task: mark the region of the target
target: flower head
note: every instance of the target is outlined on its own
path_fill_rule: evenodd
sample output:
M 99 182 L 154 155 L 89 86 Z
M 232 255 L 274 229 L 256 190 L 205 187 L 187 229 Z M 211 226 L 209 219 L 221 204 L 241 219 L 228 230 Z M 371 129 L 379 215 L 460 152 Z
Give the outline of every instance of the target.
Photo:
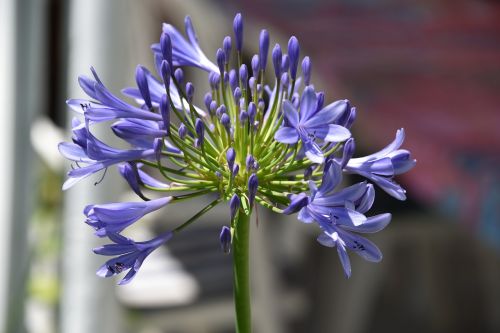
M 317 241 L 326 246 L 336 247 L 346 275 L 350 275 L 348 249 L 371 261 L 379 261 L 382 257 L 377 247 L 359 234 L 379 231 L 389 223 L 390 215 L 365 216 L 375 199 L 374 183 L 399 199 L 404 199 L 404 191 L 393 182 L 393 177 L 411 169 L 415 163 L 408 151 L 401 149 L 403 131 L 398 131 L 395 142 L 376 154 L 354 159 L 354 142 L 350 130 L 357 113 L 346 99 L 328 103 L 328 93 L 315 91 L 311 81 L 312 60 L 307 56 L 301 58 L 298 38 L 291 36 L 285 49 L 276 43 L 270 52 L 270 33 L 263 28 L 259 37 L 259 52 L 251 57 L 250 68 L 242 62 L 244 33 L 242 15 L 238 13 L 233 20 L 234 37 L 225 36 L 216 54 L 209 58 L 202 50 L 189 16 L 185 20 L 186 37 L 170 24 L 163 24 L 159 42 L 152 45 L 156 71 L 152 72 L 140 65 L 136 67 L 135 76 L 136 87 L 123 88 L 122 93 L 133 99 L 134 103 L 127 102 L 108 90 L 92 67 L 92 78 L 81 76 L 78 81 L 89 99 L 71 99 L 66 103 L 84 119 L 73 121 L 73 143 L 64 142 L 59 145 L 60 153 L 75 164 L 62 188 L 67 189 L 83 178 L 116 165 L 124 180 L 142 201 L 88 205 L 85 209 L 86 223 L 93 227 L 99 237 L 108 237 L 114 243 L 95 249 L 96 253 L 114 256 L 97 272 L 101 276 L 110 276 L 129 269 L 122 283 L 130 281 L 148 254 L 221 202 L 226 202 L 230 209 L 229 225 L 222 228 L 219 239 L 223 251 L 228 253 L 233 242 L 232 233 L 238 231 L 238 220 L 260 205 L 279 213 L 289 214 L 298 213 L 298 219 L 306 223 L 316 223 L 322 232 Z M 135 242 L 121 235 L 126 228 L 149 213 L 176 202 L 207 195 L 212 197 L 211 202 L 170 232 L 146 242 Z M 186 82 L 185 67 L 193 67 L 208 72 L 209 92 L 199 92 L 191 82 Z M 97 123 L 107 123 L 122 145 L 111 146 L 92 135 L 92 127 Z M 344 188 L 340 186 L 342 172 L 362 175 L 368 180 Z M 198 92 L 203 98 L 203 109 L 195 104 Z M 267 71 L 272 71 L 273 81 L 266 83 Z

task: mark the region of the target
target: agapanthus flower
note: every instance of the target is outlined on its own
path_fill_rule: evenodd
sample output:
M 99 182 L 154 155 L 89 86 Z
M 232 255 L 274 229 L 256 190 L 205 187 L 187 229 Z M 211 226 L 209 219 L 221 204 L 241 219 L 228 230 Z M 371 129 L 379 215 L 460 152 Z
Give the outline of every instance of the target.
M 124 95 L 134 100 L 130 103 L 108 90 L 92 67 L 93 78 L 79 76 L 79 84 L 89 98 L 71 99 L 67 104 L 84 119 L 73 121 L 73 143 L 61 143 L 59 147 L 62 155 L 75 163 L 63 188 L 67 189 L 83 178 L 115 166 L 126 182 L 142 201 L 88 205 L 85 209 L 86 223 L 94 228 L 97 236 L 108 237 L 113 243 L 94 250 L 99 254 L 119 256 L 108 261 L 97 273 L 101 276 L 108 277 L 129 269 L 122 283 L 131 281 L 146 256 L 221 202 L 227 203 L 229 213 L 219 235 L 214 235 L 214 244 L 227 253 L 231 250 L 235 258 L 242 255 L 249 218 L 256 205 L 261 205 L 277 213 L 292 214 L 298 212 L 298 219 L 306 223 L 316 222 L 322 232 L 317 241 L 326 246 L 336 247 L 346 275 L 352 274 L 347 250 L 353 251 L 369 261 L 379 261 L 382 257 L 378 247 L 358 234 L 380 231 L 389 223 L 390 215 L 365 216 L 375 200 L 374 183 L 397 198 L 404 199 L 404 191 L 392 181 L 394 177 L 411 169 L 415 163 L 408 151 L 401 149 L 403 131 L 398 131 L 396 140 L 382 151 L 366 157 L 353 158 L 354 142 L 350 130 L 358 113 L 345 98 L 329 103 L 330 96 L 325 92 L 315 91 L 312 83 L 312 61 L 307 55 L 302 58 L 298 39 L 292 35 L 285 49 L 276 43 L 270 51 L 270 33 L 264 29 L 259 35 L 259 53 L 252 56 L 249 64 L 243 63 L 244 18 L 238 13 L 233 20 L 234 36 L 225 36 L 214 57 L 207 57 L 201 48 L 189 16 L 185 21 L 187 39 L 172 25 L 163 24 L 159 42 L 152 45 L 155 68 L 153 72 L 140 65 L 136 67 L 135 76 L 136 87 L 122 89 Z M 157 210 L 165 209 L 179 201 L 201 196 L 211 196 L 211 202 L 184 222 L 172 227 L 177 221 L 165 221 L 171 231 L 149 241 L 135 242 L 121 234 L 145 215 Z M 124 148 L 115 148 L 96 138 L 91 132 L 95 123 L 107 123 L 117 139 L 123 141 Z M 209 92 L 197 90 L 184 74 L 184 67 L 193 67 L 208 72 Z M 343 172 L 360 174 L 368 180 L 345 188 L 340 183 Z M 194 104 L 197 94 L 203 97 L 203 108 Z M 271 71 L 273 80 L 266 83 L 266 71 Z M 239 270 L 238 265 L 245 260 L 235 260 L 235 272 Z
M 301 98 L 299 111 L 288 101 L 283 101 L 283 110 L 285 121 L 284 126 L 279 129 L 275 135 L 275 139 L 280 142 L 288 144 L 295 144 L 300 139 L 305 149 L 305 154 L 312 162 L 319 163 L 323 163 L 324 159 L 323 152 L 315 140 L 318 139 L 328 142 L 343 142 L 351 136 L 349 130 L 342 126 L 334 124 L 335 120 L 344 113 L 348 104 L 344 101 L 337 101 L 318 111 L 317 97 L 312 87 L 308 86 L 304 91 Z
M 405 135 L 404 129 L 398 129 L 395 140 L 383 149 L 373 154 L 363 157 L 351 158 L 354 152 L 354 148 L 355 144 L 353 139 L 346 143 L 345 151 L 342 162 L 346 171 L 361 175 L 372 181 L 379 186 L 387 193 L 397 199 L 402 200 L 406 199 L 405 191 L 400 185 L 393 181 L 393 177 L 404 173 L 413 168 L 416 164 L 416 160 L 411 157 L 411 153 L 407 150 L 403 149 L 399 149 L 403 143 Z
M 94 253 L 106 256 L 116 256 L 108 261 L 97 270 L 97 275 L 103 277 L 108 277 L 119 274 L 128 270 L 128 272 L 119 283 L 121 285 L 129 283 L 137 273 L 146 257 L 160 246 L 164 244 L 172 238 L 173 233 L 169 231 L 151 240 L 143 242 L 136 242 L 131 239 L 115 233 L 108 234 L 109 239 L 114 243 L 105 245 L 93 249 Z
M 303 193 L 292 197 L 290 206 L 285 209 L 284 213 L 291 213 L 299 210 L 298 218 L 305 223 L 316 222 L 323 232 L 317 239 L 321 244 L 330 247 L 337 247 L 338 254 L 346 276 L 350 278 L 351 270 L 349 258 L 346 250 L 350 249 L 368 261 L 377 262 L 382 259 L 382 254 L 375 244 L 355 233 L 371 233 L 379 231 L 386 227 L 390 221 L 391 215 L 386 213 L 367 218 L 364 214 L 370 209 L 374 201 L 375 194 L 372 185 L 366 182 L 362 182 L 337 191 L 336 190 L 342 179 L 341 167 L 335 162 L 331 161 L 326 164 L 321 185 L 318 189 L 313 181 L 309 183 L 311 195 L 307 196 Z
M 84 209 L 84 213 L 87 217 L 85 222 L 96 230 L 96 235 L 100 237 L 109 236 L 109 234 L 120 233 L 127 227 L 141 218 L 145 215 L 161 208 L 168 204 L 173 198 L 170 196 L 147 201 L 139 202 L 113 203 L 94 205 L 89 205 Z

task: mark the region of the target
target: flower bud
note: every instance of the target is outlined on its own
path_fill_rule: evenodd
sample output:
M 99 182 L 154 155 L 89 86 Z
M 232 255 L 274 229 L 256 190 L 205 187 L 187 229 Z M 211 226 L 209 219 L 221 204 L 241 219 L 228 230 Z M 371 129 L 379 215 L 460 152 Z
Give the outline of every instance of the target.
M 166 94 L 163 94 L 160 101 L 160 111 L 163 121 L 163 126 L 168 136 L 170 133 L 170 117 L 168 97 Z
M 220 105 L 218 109 L 217 107 L 216 114 L 217 118 L 221 119 L 223 114 L 227 113 L 226 112 L 226 108 L 225 105 L 221 105 L 221 107 Z
M 255 119 L 256 113 L 256 105 L 252 102 L 250 102 L 248 106 L 248 110 L 247 110 L 249 117 L 250 122 L 252 125 Z
M 251 171 L 254 169 L 255 159 L 250 153 L 246 158 L 246 170 L 250 172 Z
M 224 63 L 227 65 L 229 62 L 231 51 L 231 38 L 228 36 L 226 36 L 223 41 L 223 48 L 225 56 Z
M 241 203 L 239 196 L 236 194 L 234 194 L 231 198 L 229 202 L 230 208 L 231 221 L 234 220 L 235 217 L 240 207 Z
M 233 148 L 231 146 L 226 152 L 226 159 L 228 166 L 229 170 L 232 170 L 233 168 L 236 156 L 236 154 Z
M 239 12 L 235 17 L 233 23 L 233 27 L 235 36 L 236 44 L 236 49 L 240 54 L 242 50 L 243 38 L 243 21 L 242 16 Z
M 281 48 L 279 44 L 276 44 L 272 52 L 272 57 L 274 68 L 276 78 L 280 79 L 281 69 L 282 57 L 282 53 Z
M 182 123 L 181 123 L 178 129 L 178 134 L 180 139 L 183 140 L 184 140 L 185 137 L 187 133 L 187 129 L 185 125 Z
M 249 178 L 248 181 L 248 195 L 250 207 L 252 207 L 254 202 L 255 197 L 257 192 L 258 184 L 258 179 L 256 174 L 254 173 L 252 173 Z
M 302 64 L 302 72 L 305 86 L 307 86 L 310 84 L 311 74 L 311 69 L 312 65 L 309 57 L 307 56 L 303 59 Z
M 235 177 L 238 175 L 239 171 L 240 168 L 238 164 L 235 164 L 232 169 L 232 176 Z
M 218 73 L 212 72 L 210 73 L 209 74 L 209 83 L 212 89 L 217 91 L 220 83 L 220 76 Z
M 220 118 L 220 122 L 225 129 L 226 129 L 227 133 L 227 134 L 231 135 L 231 120 L 227 114 L 228 113 L 223 113 L 221 117 Z
M 249 118 L 248 113 L 244 110 L 242 110 L 239 115 L 239 119 L 242 126 L 246 126 L 245 125 Z
M 248 82 L 249 82 L 249 88 L 252 90 L 256 89 L 256 81 L 255 77 L 252 76 L 252 78 L 251 76 Z
M 226 227 L 228 226 L 223 226 L 221 230 L 219 238 L 221 247 L 221 249 L 225 254 L 229 254 L 231 249 L 231 233 L 230 228 Z
M 297 78 L 296 77 L 300 50 L 299 43 L 296 37 L 292 36 L 289 41 L 288 46 L 288 54 L 290 61 L 290 75 L 293 81 Z
M 216 112 L 217 107 L 217 103 L 214 99 L 214 101 L 211 101 L 209 109 L 210 113 L 213 114 Z
M 200 146 L 203 145 L 204 141 L 204 132 L 205 128 L 203 122 L 200 118 L 197 118 L 195 122 L 195 130 L 198 138 L 198 142 Z
M 204 96 L 204 103 L 207 110 L 208 111 L 210 112 L 210 105 L 213 100 L 212 98 L 212 94 L 209 92 L 207 92 Z
M 181 68 L 177 68 L 174 73 L 174 76 L 178 84 L 181 85 L 183 83 L 184 79 L 184 73 L 182 69 Z
M 190 82 L 189 81 L 186 85 L 186 95 L 188 103 L 191 104 L 193 100 L 194 92 L 194 85 Z
M 138 65 L 136 68 L 136 82 L 142 97 L 143 97 L 146 106 L 150 109 L 152 108 L 150 93 L 148 85 L 148 83 L 145 71 L 146 71 L 142 66 Z
M 234 89 L 234 99 L 237 105 L 239 105 L 239 101 L 242 96 L 242 93 L 240 88 L 239 87 L 236 87 L 235 91 Z
M 234 92 L 235 90 L 238 86 L 238 77 L 236 72 L 233 68 L 229 73 L 229 83 L 232 91 Z
M 282 57 L 281 73 L 282 72 L 288 72 L 290 63 L 289 60 L 289 58 L 287 54 L 284 54 Z
M 267 59 L 269 47 L 269 34 L 267 30 L 263 29 L 260 34 L 259 41 L 259 51 L 260 69 L 264 71 L 265 71 L 267 63 Z
M 260 66 L 259 56 L 258 55 L 254 55 L 251 60 L 251 66 L 253 74 L 254 77 L 258 77 Z
M 225 71 L 224 70 L 225 55 L 223 50 L 220 48 L 219 48 L 216 53 L 216 58 L 219 70 L 221 75 L 223 75 Z
M 171 70 L 171 68 L 169 64 L 166 60 L 163 60 L 161 64 L 160 70 L 163 81 L 166 87 L 168 88 L 170 84 Z
M 239 73 L 241 85 L 244 88 L 242 89 L 246 89 L 248 81 L 248 72 L 247 67 L 244 63 L 240 66 Z
M 160 38 L 160 45 L 161 51 L 163 58 L 164 59 L 170 64 L 172 64 L 172 45 L 170 35 L 166 33 L 162 33 L 161 37 Z
M 281 76 L 281 83 L 284 89 L 287 89 L 289 85 L 289 76 L 287 72 L 284 72 Z

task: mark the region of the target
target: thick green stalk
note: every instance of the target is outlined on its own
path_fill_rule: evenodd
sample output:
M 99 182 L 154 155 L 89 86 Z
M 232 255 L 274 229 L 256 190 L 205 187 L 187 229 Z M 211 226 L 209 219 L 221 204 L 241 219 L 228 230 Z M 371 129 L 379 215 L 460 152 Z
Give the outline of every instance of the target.
M 249 265 L 249 251 L 250 229 L 250 218 L 251 214 L 246 215 L 241 208 L 236 217 L 234 233 L 232 242 L 233 248 L 233 286 L 236 320 L 236 333 L 251 333 L 251 311 L 250 288 Z

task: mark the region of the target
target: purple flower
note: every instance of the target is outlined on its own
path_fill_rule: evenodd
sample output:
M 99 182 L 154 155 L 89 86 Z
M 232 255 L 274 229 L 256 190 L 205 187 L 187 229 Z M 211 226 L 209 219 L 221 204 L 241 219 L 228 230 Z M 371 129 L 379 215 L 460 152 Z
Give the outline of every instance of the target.
M 83 210 L 87 218 L 85 222 L 94 228 L 98 237 L 103 237 L 111 233 L 119 233 L 145 215 L 161 208 L 169 203 L 174 197 L 169 196 L 147 201 L 139 202 L 114 203 L 95 205 L 89 205 Z
M 93 68 L 91 68 L 95 81 L 85 76 L 79 76 L 79 82 L 81 87 L 88 96 L 99 102 L 97 103 L 79 99 L 71 99 L 66 102 L 70 107 L 80 113 L 83 113 L 88 120 L 95 122 L 99 122 L 111 120 L 119 118 L 134 118 L 150 120 L 161 120 L 161 115 L 128 104 L 111 93 L 104 85 Z M 137 76 L 137 80 L 140 85 L 140 89 L 136 89 L 137 95 L 141 100 L 143 105 L 149 102 L 150 95 L 145 90 L 149 91 L 146 71 L 143 67 L 138 67 Z M 144 92 L 147 97 L 143 97 Z
M 338 117 L 344 112 L 347 105 L 346 101 L 342 100 L 332 103 L 320 110 L 317 110 L 317 97 L 312 87 L 306 87 L 301 98 L 299 111 L 288 101 L 283 101 L 283 110 L 285 120 L 283 126 L 275 133 L 275 139 L 280 142 L 287 144 L 295 144 L 300 139 L 303 144 L 306 156 L 315 163 L 323 163 L 324 159 L 323 153 L 315 140 L 320 139 L 327 142 L 341 142 L 347 140 L 350 136 L 349 130 L 342 126 L 333 124 Z
M 391 214 L 382 214 L 367 218 L 364 214 L 371 208 L 374 200 L 374 193 L 373 186 L 364 182 L 356 184 L 338 191 L 334 191 L 341 181 L 341 168 L 335 161 L 329 161 L 325 167 L 321 186 L 317 189 L 314 182 L 310 182 L 311 195 L 307 197 L 304 193 L 292 196 L 290 205 L 283 212 L 289 214 L 299 210 L 298 218 L 305 223 L 316 222 L 324 232 L 318 237 L 318 241 L 323 245 L 336 248 L 346 276 L 349 277 L 351 273 L 350 263 L 346 249 L 350 249 L 368 261 L 377 262 L 383 258 L 379 249 L 370 241 L 354 233 L 373 233 L 384 229 L 390 221 Z
M 404 129 L 399 129 L 396 134 L 395 140 L 383 149 L 376 153 L 364 157 L 356 158 L 351 158 L 354 151 L 354 141 L 352 140 L 346 143 L 345 153 L 342 159 L 342 164 L 345 164 L 345 170 L 349 172 L 358 174 L 367 178 L 375 183 L 387 193 L 397 199 L 402 200 L 406 199 L 405 191 L 400 185 L 393 181 L 394 176 L 407 172 L 415 166 L 416 160 L 411 158 L 410 151 L 398 148 L 402 145 L 405 136 Z
M 113 243 L 104 245 L 93 249 L 94 253 L 107 256 L 116 256 L 108 261 L 97 270 L 96 274 L 101 277 L 109 277 L 120 273 L 129 270 L 123 279 L 118 283 L 121 285 L 129 283 L 137 273 L 143 262 L 149 254 L 172 238 L 173 233 L 169 231 L 151 240 L 143 242 L 136 242 L 131 239 L 118 234 L 110 233 L 108 236 Z
M 200 68 L 208 72 L 218 71 L 218 67 L 214 63 L 209 60 L 201 49 L 191 20 L 189 16 L 186 16 L 185 21 L 185 26 L 186 34 L 188 37 L 189 43 L 184 37 L 176 28 L 169 24 L 164 23 L 162 27 L 164 32 L 170 36 L 172 48 L 172 65 L 176 67 L 179 66 L 192 66 Z M 161 47 L 159 43 L 151 45 L 153 52 L 162 55 Z
M 80 123 L 76 118 L 73 122 L 73 143 L 64 142 L 60 143 L 58 147 L 61 154 L 66 158 L 75 162 L 77 166 L 68 172 L 69 177 L 63 185 L 63 190 L 68 189 L 80 180 L 89 176 L 112 165 L 122 162 L 149 158 L 154 155 L 154 149 L 142 149 L 122 150 L 113 148 L 107 145 L 93 136 L 84 123 Z M 81 164 L 85 164 L 83 167 Z

